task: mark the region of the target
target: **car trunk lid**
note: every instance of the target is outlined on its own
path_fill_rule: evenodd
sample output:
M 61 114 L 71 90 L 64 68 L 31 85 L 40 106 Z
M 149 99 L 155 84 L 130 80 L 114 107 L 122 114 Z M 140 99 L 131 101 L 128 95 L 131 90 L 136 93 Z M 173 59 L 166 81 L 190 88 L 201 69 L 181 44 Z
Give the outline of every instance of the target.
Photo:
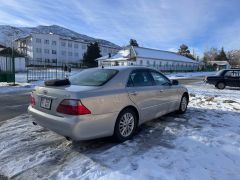
M 68 86 L 56 86 L 58 87 L 52 86 L 42 86 L 36 87 L 34 91 L 33 90 L 33 95 L 35 99 L 35 104 L 34 108 L 46 113 L 59 116 L 64 116 L 60 114 L 56 111 L 56 110 L 59 104 L 65 99 L 77 99 L 76 93 L 83 92 L 89 91 L 88 92 L 99 88 L 100 87 L 92 86 L 84 86 L 70 85 Z

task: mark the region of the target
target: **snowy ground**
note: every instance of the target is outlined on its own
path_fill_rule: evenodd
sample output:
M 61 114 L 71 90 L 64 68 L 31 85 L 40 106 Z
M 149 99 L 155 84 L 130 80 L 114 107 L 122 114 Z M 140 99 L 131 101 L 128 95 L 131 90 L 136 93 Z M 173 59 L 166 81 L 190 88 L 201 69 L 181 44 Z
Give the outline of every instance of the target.
M 211 76 L 216 74 L 216 72 L 214 71 L 210 71 L 212 72 L 190 72 L 180 73 L 176 73 L 166 74 L 167 77 L 171 79 L 181 79 L 194 77 L 205 76 Z
M 213 179 L 240 180 L 240 89 L 231 88 L 233 89 L 217 90 L 212 86 L 201 83 L 187 86 L 191 94 L 191 100 L 187 113 L 183 115 L 170 114 L 156 120 L 147 123 L 141 127 L 139 131 L 133 139 L 121 144 L 116 144 L 107 138 L 103 139 L 81 142 L 71 142 L 67 141 L 62 137 L 54 133 L 37 126 L 31 124 L 31 118 L 26 114 L 4 122 L 0 126 L 0 175 L 18 179 L 41 179 L 125 179 L 195 179 Z

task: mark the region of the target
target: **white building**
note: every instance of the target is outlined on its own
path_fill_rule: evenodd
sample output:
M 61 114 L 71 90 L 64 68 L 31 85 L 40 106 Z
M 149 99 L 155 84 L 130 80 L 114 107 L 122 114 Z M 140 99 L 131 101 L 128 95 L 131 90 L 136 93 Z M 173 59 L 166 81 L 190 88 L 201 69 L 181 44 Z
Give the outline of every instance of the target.
M 44 62 L 55 63 L 59 62 L 66 63 L 79 63 L 83 59 L 83 55 L 86 51 L 87 49 L 87 45 L 91 42 L 87 42 L 84 40 L 79 39 L 75 39 L 68 37 L 63 37 L 59 35 L 55 34 L 30 34 L 29 36 L 16 40 L 16 45 L 18 50 L 22 53 L 26 55 L 27 55 L 28 59 L 31 60 L 38 62 Z M 103 56 L 108 54 L 111 53 L 116 53 L 119 49 L 120 48 L 99 44 L 100 49 Z
M 105 56 L 97 59 L 99 67 L 100 66 L 113 66 L 117 65 L 124 66 L 134 65 L 139 66 L 143 66 L 152 67 L 159 70 L 164 71 L 193 71 L 198 69 L 199 63 L 199 62 L 173 52 L 166 51 L 147 48 L 141 47 L 127 46 L 129 47 L 124 48 L 114 55 L 110 57 L 109 56 Z
M 213 66 L 214 70 L 218 71 L 222 69 L 227 69 L 231 68 L 230 63 L 229 65 L 228 61 L 209 61 L 209 64 Z

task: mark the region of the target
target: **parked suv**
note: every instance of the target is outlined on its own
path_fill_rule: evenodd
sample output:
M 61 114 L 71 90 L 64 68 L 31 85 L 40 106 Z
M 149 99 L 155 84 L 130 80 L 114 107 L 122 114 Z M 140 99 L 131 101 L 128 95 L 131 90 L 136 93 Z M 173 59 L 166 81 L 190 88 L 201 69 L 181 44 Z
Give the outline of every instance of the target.
M 215 87 L 219 89 L 223 89 L 227 86 L 234 87 L 240 87 L 240 69 L 229 69 L 225 70 L 222 70 L 218 72 L 215 76 L 209 76 L 205 78 L 205 82 L 211 84 L 215 85 Z

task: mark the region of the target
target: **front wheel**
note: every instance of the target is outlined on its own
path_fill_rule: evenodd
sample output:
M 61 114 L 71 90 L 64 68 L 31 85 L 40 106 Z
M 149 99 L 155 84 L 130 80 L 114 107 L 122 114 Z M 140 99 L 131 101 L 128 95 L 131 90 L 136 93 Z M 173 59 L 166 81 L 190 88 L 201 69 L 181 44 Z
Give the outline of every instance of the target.
M 186 112 L 188 104 L 188 99 L 187 95 L 183 95 L 181 100 L 179 108 L 178 113 L 182 114 Z
M 114 132 L 114 137 L 117 141 L 122 142 L 123 142 L 131 138 L 133 135 L 136 129 L 137 125 L 137 117 L 135 111 L 134 111 L 131 109 L 124 109 L 119 115 L 116 121 Z
M 225 87 L 225 83 L 224 82 L 220 82 L 216 84 L 218 85 L 214 86 L 219 89 L 224 89 Z

